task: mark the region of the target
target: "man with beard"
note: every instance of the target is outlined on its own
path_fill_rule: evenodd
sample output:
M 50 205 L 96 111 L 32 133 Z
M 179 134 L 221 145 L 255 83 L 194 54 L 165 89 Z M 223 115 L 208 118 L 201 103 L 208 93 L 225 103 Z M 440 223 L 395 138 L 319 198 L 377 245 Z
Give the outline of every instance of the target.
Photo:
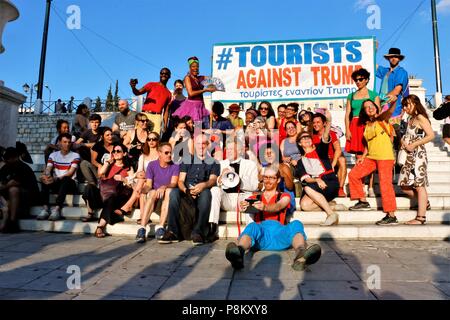
M 127 100 L 121 99 L 119 102 L 119 112 L 116 116 L 112 128 L 113 132 L 121 141 L 125 135 L 129 130 L 133 130 L 135 127 L 135 122 L 136 112 L 129 109 L 129 105 Z

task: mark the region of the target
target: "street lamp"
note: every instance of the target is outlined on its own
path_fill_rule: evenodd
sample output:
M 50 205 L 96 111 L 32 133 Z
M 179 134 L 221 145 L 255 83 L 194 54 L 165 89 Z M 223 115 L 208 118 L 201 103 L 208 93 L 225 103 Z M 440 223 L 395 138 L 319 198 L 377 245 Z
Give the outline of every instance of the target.
M 38 85 L 33 85 L 32 83 L 31 88 L 26 82 L 22 87 L 25 93 L 29 93 L 30 91 L 30 112 L 32 107 L 32 102 L 33 92 L 34 90 L 37 91 Z
M 49 91 L 49 106 L 48 106 L 50 110 L 51 108 L 51 90 L 48 85 L 47 83 L 45 86 L 45 89 L 46 87 Z

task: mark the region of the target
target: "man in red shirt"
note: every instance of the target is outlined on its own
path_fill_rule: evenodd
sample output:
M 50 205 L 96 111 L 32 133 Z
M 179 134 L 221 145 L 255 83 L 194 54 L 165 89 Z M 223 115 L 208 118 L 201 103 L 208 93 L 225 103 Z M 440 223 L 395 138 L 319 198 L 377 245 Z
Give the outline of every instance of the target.
M 309 265 L 318 261 L 321 254 L 321 250 L 320 246 L 316 244 L 308 247 L 306 243 L 306 235 L 304 231 L 303 225 L 300 221 L 296 220 L 286 223 L 285 219 L 286 211 L 290 204 L 290 195 L 287 193 L 279 193 L 276 188 L 280 182 L 280 172 L 276 166 L 265 167 L 263 175 L 264 191 L 259 197 L 253 197 L 256 201 L 250 206 L 249 200 L 243 201 L 240 204 L 242 212 L 254 212 L 255 216 L 255 221 L 248 224 L 240 236 L 237 244 L 231 241 L 227 246 L 225 254 L 234 269 L 242 269 L 244 266 L 244 254 L 247 249 L 275 251 L 286 250 L 292 246 L 295 251 L 294 261 L 292 265 L 293 269 L 299 271 L 303 270 Z M 250 211 L 246 210 L 250 207 Z
M 153 123 L 153 127 L 151 131 L 161 134 L 161 121 L 164 120 L 164 124 L 163 127 L 164 131 L 167 129 L 169 112 L 168 114 L 168 106 L 172 98 L 172 94 L 166 85 L 171 76 L 171 71 L 167 68 L 162 68 L 160 72 L 160 82 L 150 82 L 140 89 L 135 88 L 138 82 L 137 79 L 131 79 L 130 83 L 133 93 L 137 96 L 147 93 L 146 99 L 142 108 L 142 112 L 146 114 L 148 119 Z M 164 111 L 164 118 L 162 115 Z
M 346 161 L 345 157 L 343 156 L 341 147 L 337 136 L 335 132 L 330 131 L 331 144 L 330 142 L 329 147 L 328 155 L 331 162 L 332 166 L 335 171 L 336 165 L 338 166 L 337 174 L 339 182 L 339 190 L 338 197 L 347 197 L 343 189 L 345 182 L 347 172 Z M 323 114 L 319 113 L 315 113 L 312 118 L 313 124 L 313 143 L 316 145 L 320 143 L 323 134 L 325 129 L 326 118 Z

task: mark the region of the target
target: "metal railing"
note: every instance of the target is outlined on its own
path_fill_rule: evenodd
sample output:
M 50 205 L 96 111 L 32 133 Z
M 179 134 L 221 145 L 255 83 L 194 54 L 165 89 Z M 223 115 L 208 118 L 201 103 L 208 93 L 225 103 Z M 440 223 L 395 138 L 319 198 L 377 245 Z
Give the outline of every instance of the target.
M 114 112 L 118 111 L 118 107 L 113 103 L 107 111 L 106 104 L 106 99 L 102 99 L 104 100 L 100 100 L 100 104 L 97 105 L 97 100 L 92 100 L 91 103 L 87 103 L 87 101 L 83 100 L 61 100 L 61 105 L 57 108 L 61 110 L 56 110 L 58 101 L 42 101 L 41 104 L 42 110 L 41 114 L 75 114 L 79 105 L 85 103 L 89 108 L 91 113 L 100 112 Z M 30 114 L 38 114 L 39 105 L 35 101 L 31 102 L 27 101 L 18 107 L 18 112 L 23 115 Z M 134 110 L 138 110 L 138 101 L 134 98 L 128 98 L 126 99 L 129 103 L 130 109 Z M 65 106 L 62 108 L 60 107 Z

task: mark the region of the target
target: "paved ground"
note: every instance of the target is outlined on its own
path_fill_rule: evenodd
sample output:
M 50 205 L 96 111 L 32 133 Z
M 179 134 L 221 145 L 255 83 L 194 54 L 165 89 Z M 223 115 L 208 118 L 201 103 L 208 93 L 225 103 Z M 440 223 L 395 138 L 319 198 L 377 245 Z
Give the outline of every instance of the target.
M 222 240 L 215 243 L 193 248 L 189 242 L 167 245 L 160 245 L 153 240 L 143 245 L 135 244 L 131 238 L 110 237 L 102 239 L 81 235 L 41 233 L 21 233 L 14 235 L 0 234 L 0 299 L 161 299 L 166 300 L 189 299 L 262 299 L 266 300 L 329 299 L 450 299 L 450 242 L 424 241 L 332 241 L 320 242 L 323 252 L 321 260 L 305 272 L 296 272 L 290 268 L 293 251 L 277 252 L 260 252 L 246 256 L 246 268 L 234 273 L 224 256 L 224 251 L 227 241 Z M 81 269 L 81 289 L 76 289 L 76 273 L 71 268 L 75 265 Z

